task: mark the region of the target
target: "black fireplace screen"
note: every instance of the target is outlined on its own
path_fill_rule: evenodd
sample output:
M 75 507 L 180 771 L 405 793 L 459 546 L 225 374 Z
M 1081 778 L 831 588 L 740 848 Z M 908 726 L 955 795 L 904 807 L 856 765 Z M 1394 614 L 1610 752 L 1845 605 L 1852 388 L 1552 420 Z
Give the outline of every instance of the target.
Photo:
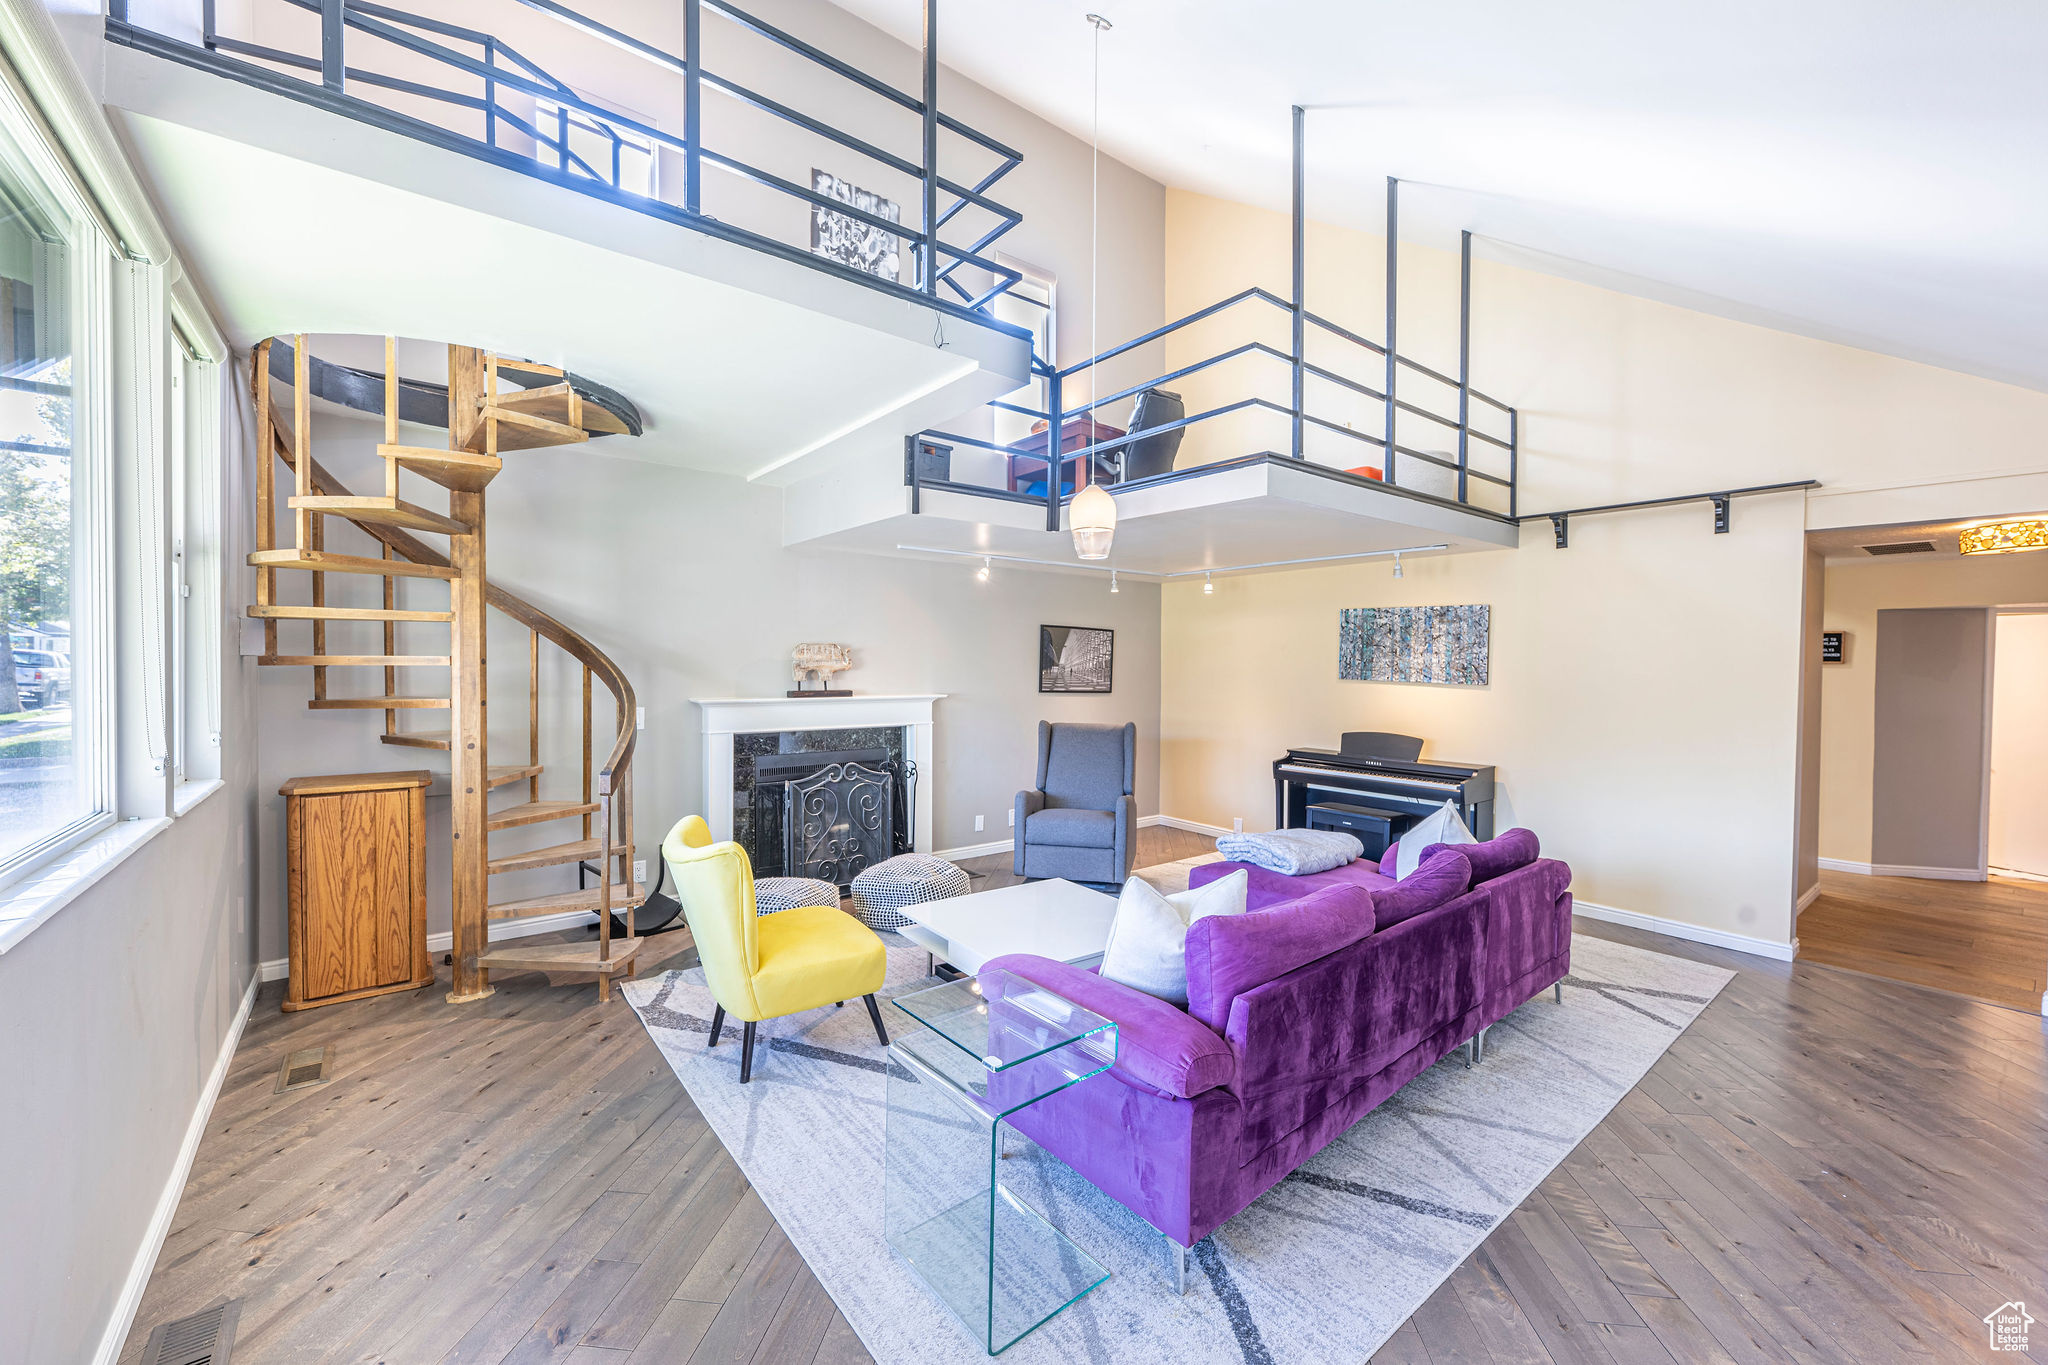
M 845 890 L 858 873 L 893 856 L 896 840 L 894 766 L 872 767 L 850 761 L 830 764 L 806 776 L 790 779 L 785 785 L 784 824 L 787 874 L 834 882 Z

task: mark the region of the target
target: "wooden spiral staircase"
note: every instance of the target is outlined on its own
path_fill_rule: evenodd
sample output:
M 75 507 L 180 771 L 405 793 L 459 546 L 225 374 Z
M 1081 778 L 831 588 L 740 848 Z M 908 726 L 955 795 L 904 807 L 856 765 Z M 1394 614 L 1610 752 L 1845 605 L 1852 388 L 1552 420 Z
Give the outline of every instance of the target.
M 600 998 L 608 1001 L 613 976 L 631 976 L 639 947 L 632 916 L 647 892 L 631 878 L 634 848 L 631 773 L 637 713 L 633 688 L 616 664 L 582 635 L 486 579 L 485 492 L 508 452 L 584 442 L 594 435 L 638 432 L 638 414 L 621 398 L 557 369 L 450 345 L 446 388 L 399 376 L 396 340 L 386 337 L 383 377 L 310 357 L 304 336 L 259 343 L 252 359 L 259 448 L 275 455 L 258 460 L 257 600 L 248 613 L 264 623 L 263 665 L 311 668 L 313 710 L 383 711 L 382 744 L 451 754 L 453 1003 L 488 997 L 493 967 L 596 976 Z M 541 795 L 542 643 L 581 665 L 581 789 L 566 799 Z M 527 631 L 528 725 L 523 755 L 508 764 L 490 762 L 486 616 L 493 609 Z M 315 396 L 383 416 L 383 489 L 375 495 L 352 492 L 313 457 L 311 430 Z M 492 924 L 571 911 L 596 912 L 599 934 L 591 943 L 490 942 Z M 487 890 L 495 876 L 551 867 L 575 870 L 587 862 L 600 870 L 597 887 L 493 903 Z M 328 605 L 328 576 L 369 575 L 382 579 L 381 607 Z M 574 822 L 576 836 L 550 845 L 492 854 L 494 833 Z M 327 518 L 346 520 L 378 543 L 377 557 L 331 553 L 325 547 Z M 382 690 L 368 695 L 329 695 L 328 678 L 333 669 L 382 671 Z M 449 585 L 446 608 L 398 605 L 399 580 L 437 580 Z M 611 693 L 615 722 L 608 754 L 593 750 L 593 681 Z M 448 684 L 435 695 L 400 695 L 398 669 L 446 668 Z M 400 418 L 448 427 L 447 449 L 401 444 Z M 381 653 L 331 651 L 329 632 L 364 631 L 381 624 Z M 440 653 L 399 653 L 400 628 L 447 630 Z M 408 474 L 446 491 L 446 513 L 405 500 Z M 278 594 L 280 569 L 310 574 L 310 603 L 285 603 Z M 280 652 L 280 623 L 310 623 L 310 652 Z M 445 711 L 444 729 L 401 729 L 402 712 Z M 492 792 L 510 788 L 523 799 L 493 807 Z M 281 460 L 289 480 L 280 504 L 275 468 Z M 445 553 L 415 533 L 446 537 Z M 621 911 L 627 933 L 615 937 L 612 916 Z M 290 411 L 277 406 L 282 385 L 289 385 Z M 280 518 L 289 528 L 290 544 L 278 545 Z

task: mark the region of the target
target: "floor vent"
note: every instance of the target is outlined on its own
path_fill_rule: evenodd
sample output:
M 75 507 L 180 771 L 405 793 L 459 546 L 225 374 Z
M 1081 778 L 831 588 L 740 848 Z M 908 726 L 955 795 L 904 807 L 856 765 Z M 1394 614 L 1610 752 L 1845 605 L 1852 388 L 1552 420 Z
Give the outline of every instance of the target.
M 1934 553 L 1938 547 L 1931 541 L 1909 541 L 1862 546 L 1863 550 L 1869 555 L 1892 555 Z
M 182 1319 L 156 1326 L 149 1338 L 139 1365 L 229 1365 L 242 1299 L 228 1301 Z
M 327 1069 L 328 1065 L 327 1048 L 323 1046 L 292 1051 L 285 1059 L 281 1067 L 274 1093 L 281 1093 L 328 1083 Z

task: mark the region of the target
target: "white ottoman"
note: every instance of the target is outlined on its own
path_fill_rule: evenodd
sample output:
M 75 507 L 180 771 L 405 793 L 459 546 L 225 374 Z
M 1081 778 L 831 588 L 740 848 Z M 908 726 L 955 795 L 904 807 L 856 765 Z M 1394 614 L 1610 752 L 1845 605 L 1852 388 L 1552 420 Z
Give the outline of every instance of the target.
M 755 887 L 758 915 L 804 907 L 840 908 L 841 900 L 837 885 L 821 879 L 797 877 L 773 877 L 756 880 Z
M 949 862 L 927 854 L 912 853 L 895 856 L 856 875 L 851 884 L 854 917 L 875 930 L 895 930 L 913 921 L 899 912 L 902 907 L 965 895 L 972 887 L 968 873 Z

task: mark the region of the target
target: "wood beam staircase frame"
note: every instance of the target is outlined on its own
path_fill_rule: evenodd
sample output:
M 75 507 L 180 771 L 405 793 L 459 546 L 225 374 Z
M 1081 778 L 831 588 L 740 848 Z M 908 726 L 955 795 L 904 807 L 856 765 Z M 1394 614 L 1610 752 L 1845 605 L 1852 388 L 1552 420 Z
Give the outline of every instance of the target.
M 247 612 L 264 623 L 261 665 L 312 669 L 310 709 L 383 711 L 385 744 L 451 754 L 453 984 L 448 999 L 458 1004 L 488 997 L 493 967 L 596 977 L 600 999 L 609 1001 L 613 977 L 633 975 L 641 945 L 633 917 L 648 893 L 631 875 L 634 850 L 632 776 L 637 714 L 636 694 L 622 670 L 582 634 L 487 579 L 485 551 L 485 488 L 503 468 L 502 452 L 565 445 L 637 427 L 586 401 L 572 375 L 533 362 L 506 360 L 528 387 L 501 390 L 498 357 L 475 348 L 449 346 L 448 450 L 400 443 L 401 395 L 411 385 L 398 374 L 396 340 L 386 337 L 382 401 L 384 484 L 381 495 L 358 495 L 312 455 L 312 360 L 303 334 L 290 340 L 290 416 L 276 408 L 271 339 L 257 344 L 252 359 L 259 451 L 257 491 L 256 599 Z M 542 643 L 562 650 L 581 672 L 581 783 L 577 799 L 541 798 Z M 524 762 L 490 764 L 486 614 L 493 609 L 527 630 L 528 723 Z M 599 934 L 594 942 L 492 946 L 491 924 L 576 910 L 595 912 Z M 597 887 L 491 903 L 488 890 L 492 875 L 586 862 L 599 868 Z M 579 837 L 551 846 L 492 855 L 490 835 L 558 821 L 578 821 Z M 373 575 L 383 579 L 380 608 L 329 606 L 327 575 Z M 377 557 L 335 554 L 325 548 L 326 519 L 338 517 L 378 542 Z M 331 652 L 329 625 L 373 623 L 381 624 L 381 653 Z M 330 669 L 381 669 L 382 690 L 365 696 L 329 696 Z M 398 605 L 398 581 L 446 581 L 450 598 L 445 611 Z M 399 668 L 447 668 L 443 695 L 407 696 L 397 690 Z M 608 753 L 593 750 L 593 684 L 613 697 L 616 727 Z M 448 643 L 430 654 L 400 652 L 398 627 L 447 626 Z M 410 473 L 446 491 L 446 513 L 404 500 L 401 475 Z M 310 574 L 310 604 L 281 602 L 277 588 L 280 569 Z M 279 623 L 304 620 L 312 626 L 310 653 L 281 652 Z M 446 730 L 402 730 L 401 711 L 446 711 Z M 523 784 L 525 801 L 491 809 L 491 791 Z M 445 554 L 418 538 L 417 531 L 447 537 Z M 275 472 L 281 462 L 291 480 L 281 499 Z M 280 513 L 291 529 L 291 544 L 278 545 Z M 622 910 L 626 933 L 614 936 L 613 914 Z

